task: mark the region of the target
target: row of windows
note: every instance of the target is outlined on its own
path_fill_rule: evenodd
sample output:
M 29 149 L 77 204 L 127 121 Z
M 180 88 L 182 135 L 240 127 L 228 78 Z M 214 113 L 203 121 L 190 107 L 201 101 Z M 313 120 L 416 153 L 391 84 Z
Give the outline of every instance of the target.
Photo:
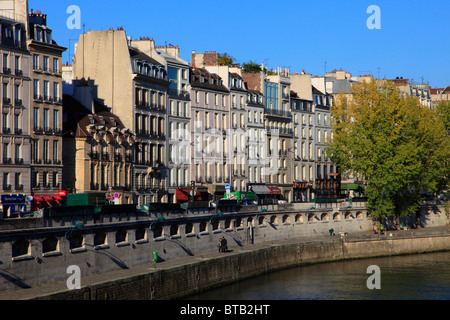
M 108 181 L 111 181 L 113 183 L 113 187 L 123 186 L 130 187 L 131 185 L 131 176 L 132 172 L 129 170 L 124 170 L 126 167 L 122 165 L 109 165 L 91 165 L 90 170 L 90 178 L 91 184 L 95 185 L 100 183 L 102 187 L 108 185 Z
M 60 73 L 60 68 L 59 63 L 60 65 L 60 59 L 58 58 L 53 58 L 52 60 L 47 56 L 42 56 L 42 60 L 40 60 L 40 56 L 34 53 L 33 58 L 33 70 L 38 71 L 51 72 L 56 74 Z M 51 67 L 53 68 L 50 68 L 50 63 L 52 63 Z
M 217 106 L 225 107 L 227 106 L 226 99 L 226 95 L 222 95 L 205 92 L 195 91 L 195 102 L 198 103 L 200 102 L 200 96 L 201 92 L 204 98 L 204 103 L 209 106 L 211 97 L 214 99 L 214 105 Z
M 50 88 L 50 81 L 45 80 L 42 82 L 43 84 L 43 88 L 41 92 L 41 80 L 35 79 L 33 81 L 33 99 L 36 100 L 43 100 L 47 102 L 48 101 L 60 102 L 61 95 L 60 90 L 60 86 L 59 82 L 53 82 L 53 95 L 51 95 Z M 42 91 L 43 95 L 42 97 L 41 93 Z
M 3 57 L 3 66 L 2 64 L 3 69 L 3 73 L 12 73 L 12 71 L 17 75 L 18 75 L 23 73 L 19 72 L 22 68 L 21 67 L 22 57 L 18 55 L 14 55 L 14 56 L 4 52 Z M 10 61 L 14 61 L 14 66 L 12 66 Z M 14 70 L 11 71 L 12 67 L 14 67 Z
M 42 164 L 42 159 L 45 164 L 50 164 L 52 159 L 54 164 L 60 164 L 60 140 L 55 140 L 51 141 L 47 139 L 42 140 L 31 140 L 31 157 L 32 161 L 36 164 Z
M 51 188 L 51 187 L 55 188 L 59 188 L 60 187 L 59 183 L 60 173 L 56 171 L 52 172 L 44 171 L 40 172 L 34 171 L 32 174 L 32 187 L 36 189 L 42 188 L 47 189 Z M 41 184 L 42 181 L 42 186 Z
M 61 129 L 60 126 L 60 110 L 54 109 L 52 113 L 49 108 L 40 109 L 42 108 L 33 108 L 33 130 L 35 130 L 35 132 L 38 128 L 42 128 L 45 132 L 49 129 L 57 130 Z M 52 118 L 50 118 L 50 115 L 52 115 Z M 52 126 L 49 125 L 52 124 Z

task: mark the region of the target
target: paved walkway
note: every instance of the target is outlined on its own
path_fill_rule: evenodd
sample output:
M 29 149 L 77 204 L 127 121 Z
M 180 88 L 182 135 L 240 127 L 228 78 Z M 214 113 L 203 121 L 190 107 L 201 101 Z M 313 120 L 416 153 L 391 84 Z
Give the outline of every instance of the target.
M 153 271 L 165 269 L 187 264 L 194 263 L 200 259 L 212 259 L 224 255 L 224 253 L 219 253 L 215 250 L 194 256 L 186 256 L 165 261 L 157 264 L 149 263 L 127 269 L 122 269 L 93 275 L 83 276 L 80 283 L 84 287 L 117 279 L 125 278 L 136 275 L 143 274 Z M 4 291 L 0 292 L 0 300 L 27 300 L 53 293 L 67 290 L 66 281 L 59 281 L 59 282 L 43 284 L 30 288 Z M 404 231 L 390 231 L 385 235 L 376 235 L 371 232 L 365 232 L 350 234 L 346 237 L 346 241 L 377 239 L 388 236 L 390 232 L 395 237 L 409 237 L 429 235 L 450 234 L 450 227 L 446 226 Z M 228 254 L 238 254 L 242 252 L 261 249 L 265 247 L 299 243 L 331 241 L 337 241 L 339 236 L 332 237 L 328 236 L 316 236 L 285 240 L 275 241 L 245 246 L 237 248 L 232 248 Z

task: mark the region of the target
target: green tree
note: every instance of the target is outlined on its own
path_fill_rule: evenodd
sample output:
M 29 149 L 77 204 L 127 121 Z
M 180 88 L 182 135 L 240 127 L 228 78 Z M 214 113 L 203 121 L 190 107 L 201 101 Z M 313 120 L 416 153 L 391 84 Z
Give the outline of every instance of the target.
M 368 209 L 373 217 L 378 219 L 413 214 L 420 205 L 420 192 L 438 192 L 448 181 L 448 160 L 450 156 L 449 139 L 442 116 L 435 110 L 422 107 L 418 99 L 402 93 L 390 82 L 372 80 L 368 83 L 360 83 L 352 87 L 349 95 L 342 94 L 337 97 L 335 106 L 331 108 L 333 139 L 329 140 L 327 154 L 343 172 L 349 172 L 362 178 L 366 185 L 365 193 L 368 198 Z
M 218 62 L 216 62 L 220 65 L 231 65 L 235 64 L 235 58 L 231 56 L 226 53 L 220 54 L 219 52 L 218 57 Z
M 244 63 L 242 66 L 242 71 L 245 72 L 250 73 L 254 73 L 261 72 L 261 66 L 256 63 L 257 62 L 251 61 L 247 63 Z

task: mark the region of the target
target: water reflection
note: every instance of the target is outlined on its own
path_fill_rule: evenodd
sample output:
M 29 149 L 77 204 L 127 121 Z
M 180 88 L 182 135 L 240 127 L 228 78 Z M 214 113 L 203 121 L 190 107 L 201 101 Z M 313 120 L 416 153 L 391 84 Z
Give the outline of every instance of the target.
M 213 290 L 188 298 L 188 300 L 338 300 L 344 299 L 349 300 L 405 300 L 422 299 L 445 300 L 450 299 L 450 252 L 380 258 L 320 264 L 281 271 L 251 279 L 226 287 Z M 381 270 L 381 290 L 368 290 L 366 283 L 367 279 L 372 275 L 366 273 L 369 265 L 378 265 Z

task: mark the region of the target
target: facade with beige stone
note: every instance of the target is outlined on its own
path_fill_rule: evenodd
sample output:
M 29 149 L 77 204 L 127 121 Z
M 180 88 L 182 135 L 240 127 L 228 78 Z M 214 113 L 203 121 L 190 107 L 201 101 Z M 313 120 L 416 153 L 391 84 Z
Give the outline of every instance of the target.
M 32 202 L 35 209 L 54 204 L 49 200 L 61 190 L 63 165 L 62 160 L 62 112 L 62 55 L 66 48 L 60 46 L 52 39 L 52 31 L 47 25 L 47 16 L 39 12 L 31 12 L 29 16 L 29 33 L 28 46 L 32 59 L 32 96 L 30 109 L 31 115 L 29 124 L 31 139 L 31 177 L 33 194 L 37 196 Z M 41 197 L 46 196 L 47 200 Z
M 167 91 L 169 84 L 164 59 L 159 56 L 155 49 L 153 39 L 143 39 L 135 41 L 128 39 L 124 30 L 113 30 L 107 31 L 90 31 L 80 36 L 74 58 L 73 67 L 73 79 L 88 79 L 93 80 L 97 98 L 102 100 L 105 105 L 116 115 L 120 118 L 126 128 L 135 134 L 134 171 L 132 187 L 135 194 L 134 203 L 141 205 L 151 202 L 163 202 L 167 201 L 166 120 L 166 111 Z

